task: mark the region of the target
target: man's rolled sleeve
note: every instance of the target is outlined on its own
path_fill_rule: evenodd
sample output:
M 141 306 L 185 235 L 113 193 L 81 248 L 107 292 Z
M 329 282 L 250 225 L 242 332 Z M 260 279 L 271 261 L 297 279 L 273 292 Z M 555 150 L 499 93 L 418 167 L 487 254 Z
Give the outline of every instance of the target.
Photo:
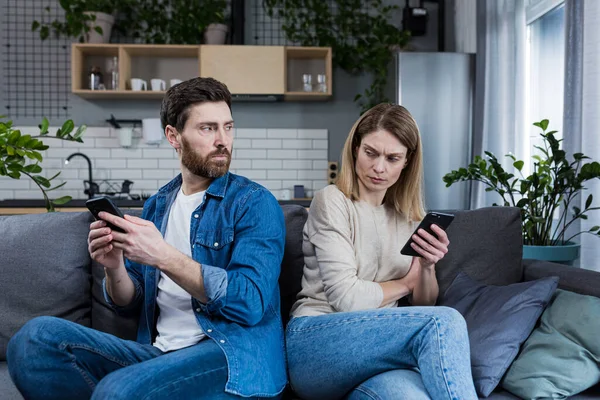
M 205 312 L 211 314 L 223 306 L 224 301 L 228 285 L 228 279 L 226 270 L 216 267 L 204 264 L 201 265 L 201 270 L 204 288 L 207 299 L 205 306 Z
M 119 315 L 131 315 L 139 311 L 139 308 L 143 300 L 143 294 L 144 292 L 142 284 L 141 266 L 137 263 L 133 263 L 126 259 L 126 266 L 127 272 L 134 285 L 135 291 L 133 300 L 127 306 L 119 306 L 115 304 L 108 293 L 106 286 L 106 277 L 103 278 L 102 285 L 103 294 L 105 302 Z

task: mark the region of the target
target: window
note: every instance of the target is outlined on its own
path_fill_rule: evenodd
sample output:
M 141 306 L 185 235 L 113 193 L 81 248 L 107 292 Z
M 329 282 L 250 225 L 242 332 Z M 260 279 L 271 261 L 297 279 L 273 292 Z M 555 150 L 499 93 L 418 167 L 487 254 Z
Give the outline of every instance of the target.
M 565 13 L 564 4 L 560 4 L 528 23 L 527 66 L 527 124 L 529 135 L 529 149 L 531 156 L 539 151 L 533 147 L 541 144 L 540 129 L 531 125 L 534 122 L 544 119 L 550 119 L 549 130 L 558 130 L 557 138 L 562 138 L 564 90 L 565 34 Z

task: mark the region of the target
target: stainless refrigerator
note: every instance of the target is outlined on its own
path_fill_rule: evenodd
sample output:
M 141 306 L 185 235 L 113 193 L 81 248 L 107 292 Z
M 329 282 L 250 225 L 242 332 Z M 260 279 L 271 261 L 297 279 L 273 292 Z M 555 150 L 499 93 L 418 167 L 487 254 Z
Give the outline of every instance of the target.
M 467 166 L 471 160 L 471 141 L 473 126 L 473 104 L 475 84 L 475 55 L 463 53 L 435 52 L 426 53 L 416 52 L 396 52 L 393 70 L 391 71 L 394 93 L 394 101 L 408 109 L 415 119 L 419 127 L 423 145 L 425 208 L 434 210 L 469 209 L 470 183 L 466 182 L 455 184 L 447 189 L 441 178 L 447 173 L 454 169 Z

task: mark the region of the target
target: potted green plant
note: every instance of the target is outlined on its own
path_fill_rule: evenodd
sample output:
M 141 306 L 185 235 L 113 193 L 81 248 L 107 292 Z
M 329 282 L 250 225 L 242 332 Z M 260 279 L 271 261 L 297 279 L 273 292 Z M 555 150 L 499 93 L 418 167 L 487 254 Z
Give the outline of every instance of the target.
M 542 129 L 543 146 L 535 146 L 540 153 L 532 156 L 534 162 L 531 174 L 524 176 L 522 172 L 525 163 L 508 154 L 516 171 L 516 175 L 505 170 L 494 154 L 486 151 L 487 160 L 478 155 L 468 167 L 455 170 L 445 175 L 443 179 L 447 187 L 457 182 L 466 181 L 479 181 L 487 186 L 486 191 L 495 192 L 502 198 L 504 206 L 513 206 L 521 209 L 524 250 L 523 258 L 531 258 L 570 263 L 579 257 L 579 245 L 572 240 L 578 236 L 585 233 L 600 237 L 600 226 L 594 226 L 590 229 L 567 236 L 567 230 L 577 220 L 584 220 L 588 218 L 588 213 L 600 209 L 593 204 L 594 200 L 592 193 L 587 196 L 583 208 L 573 205 L 574 201 L 584 195 L 585 183 L 600 178 L 600 163 L 593 161 L 582 153 L 574 153 L 571 161 L 561 148 L 560 141 L 555 136 L 556 131 L 547 131 L 549 123 L 548 119 L 532 124 Z
M 50 138 L 78 142 L 83 142 L 82 137 L 86 128 L 85 124 L 81 126 L 74 132 L 74 124 L 72 120 L 67 120 L 56 132 L 55 136 L 49 136 L 49 122 L 45 117 L 39 127 L 40 131 L 39 135 L 32 136 L 27 134 L 23 135 L 20 130 L 13 128 L 12 121 L 3 121 L 4 116 L 0 116 L 0 176 L 7 176 L 13 179 L 19 179 L 24 176 L 32 179 L 42 192 L 47 211 L 55 211 L 54 206 L 62 205 L 71 200 L 71 196 L 65 196 L 51 200 L 47 193 L 63 186 L 66 182 L 54 186 L 52 181 L 59 176 L 60 172 L 49 178 L 42 175 L 42 167 L 40 163 L 44 160 L 41 152 L 49 148 L 41 139 Z
M 124 5 L 129 3 L 130 0 L 60 0 L 59 3 L 65 12 L 65 19 L 56 19 L 50 22 L 46 22 L 35 20 L 32 23 L 32 31 L 39 31 L 40 37 L 43 40 L 47 39 L 52 31 L 57 38 L 62 36 L 78 38 L 79 42 L 98 43 L 109 43 L 111 32 L 115 21 L 114 14 L 120 10 Z M 50 8 L 46 6 L 46 11 L 50 13 Z
M 227 5 L 226 0 L 204 0 L 202 2 L 204 11 L 206 15 L 206 21 L 210 22 L 206 28 L 204 34 L 204 43 L 211 45 L 221 45 L 225 43 L 228 30 L 228 28 L 225 23 L 225 10 Z
M 227 25 L 222 25 L 225 20 L 225 13 L 227 6 L 226 0 L 164 0 L 160 2 L 153 0 L 140 0 L 123 7 L 123 18 L 128 21 L 127 34 L 135 40 L 146 43 L 159 44 L 190 44 L 194 45 L 202 43 L 205 38 L 204 34 L 209 24 L 214 23 L 220 26 L 211 27 L 210 31 L 218 31 L 217 37 L 210 32 L 208 39 L 212 44 L 224 44 Z

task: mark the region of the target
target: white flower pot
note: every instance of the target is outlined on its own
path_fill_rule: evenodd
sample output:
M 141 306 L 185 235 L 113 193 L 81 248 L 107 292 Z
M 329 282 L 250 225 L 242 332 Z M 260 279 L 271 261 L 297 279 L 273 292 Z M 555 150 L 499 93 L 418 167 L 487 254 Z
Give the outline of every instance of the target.
M 204 40 L 205 44 L 214 45 L 221 45 L 225 43 L 225 41 L 228 29 L 227 25 L 221 24 L 213 24 L 208 25 L 204 34 Z
M 112 28 L 114 24 L 114 17 L 108 14 L 100 12 L 84 12 L 84 14 L 91 15 L 96 15 L 96 21 L 87 21 L 90 31 L 86 35 L 86 43 L 109 43 L 111 34 Z M 97 26 L 100 27 L 103 33 L 99 34 L 94 28 Z

